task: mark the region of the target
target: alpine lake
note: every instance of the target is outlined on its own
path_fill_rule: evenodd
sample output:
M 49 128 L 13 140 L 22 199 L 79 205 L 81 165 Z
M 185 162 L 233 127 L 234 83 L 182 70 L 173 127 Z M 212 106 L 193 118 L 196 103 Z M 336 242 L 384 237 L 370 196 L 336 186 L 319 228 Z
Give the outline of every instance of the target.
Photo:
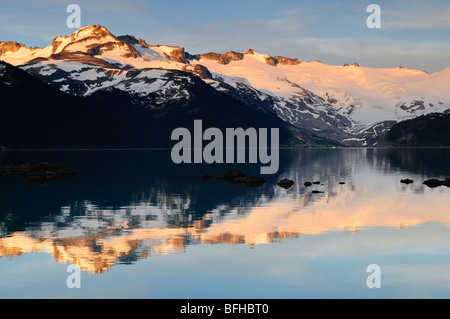
M 308 148 L 304 149 L 280 149 L 277 174 L 263 175 L 265 184 L 251 187 L 233 184 L 216 177 L 230 170 L 239 170 L 250 176 L 260 176 L 260 164 L 173 164 L 169 150 L 124 150 L 0 151 L 0 163 L 44 162 L 68 165 L 82 174 L 38 182 L 22 176 L 0 176 L 0 298 L 151 298 L 160 299 L 191 298 L 250 298 L 254 299 L 343 298 L 450 298 L 450 188 L 445 186 L 430 187 L 422 183 L 429 179 L 443 180 L 450 177 L 450 148 Z M 70 287 L 68 279 L 74 266 L 80 270 L 77 287 Z M 289 188 L 280 187 L 277 183 L 286 177 L 295 183 Z M 212 178 L 200 178 L 206 173 Z

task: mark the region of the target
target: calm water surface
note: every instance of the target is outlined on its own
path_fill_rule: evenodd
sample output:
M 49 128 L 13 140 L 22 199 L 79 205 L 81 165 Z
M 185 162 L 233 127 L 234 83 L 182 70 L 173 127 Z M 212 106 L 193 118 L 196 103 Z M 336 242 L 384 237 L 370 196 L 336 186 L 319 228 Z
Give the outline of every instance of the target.
M 450 189 L 444 186 L 432 189 L 422 184 L 425 179 L 450 177 L 450 149 L 305 149 L 280 151 L 280 168 L 277 174 L 264 176 L 267 182 L 261 187 L 247 188 L 216 180 L 216 176 L 230 169 L 240 169 L 250 175 L 258 175 L 260 165 L 174 165 L 167 150 L 115 151 L 10 151 L 0 153 L 0 163 L 37 160 L 69 165 L 86 174 L 44 185 L 32 183 L 21 177 L 0 177 L 0 298 L 362 298 L 450 298 Z M 381 270 L 381 288 L 369 289 L 366 284 L 369 264 L 378 264 Z M 70 263 L 81 267 L 81 288 L 68 289 L 66 283 Z M 275 184 L 285 176 L 296 182 L 289 190 Z M 210 180 L 199 179 L 204 172 L 215 176 Z M 407 185 L 399 183 L 404 178 L 414 179 L 414 183 Z M 302 186 L 305 181 L 321 181 L 311 187 Z M 312 194 L 314 189 L 325 193 Z

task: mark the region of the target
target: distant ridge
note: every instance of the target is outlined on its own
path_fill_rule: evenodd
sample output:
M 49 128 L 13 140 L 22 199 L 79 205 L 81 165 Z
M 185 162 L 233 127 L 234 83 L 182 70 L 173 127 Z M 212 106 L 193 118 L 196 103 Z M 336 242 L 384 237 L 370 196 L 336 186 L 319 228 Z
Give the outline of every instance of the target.
M 56 36 L 50 45 L 44 48 L 29 48 L 15 41 L 0 42 L 0 59 L 22 69 L 39 79 L 70 95 L 81 97 L 104 96 L 113 92 L 129 97 L 127 102 L 148 110 L 167 111 L 172 104 L 191 106 L 194 113 L 197 109 L 195 99 L 198 95 L 192 91 L 192 80 L 198 77 L 212 95 L 223 96 L 251 107 L 260 112 L 278 117 L 283 126 L 293 128 L 300 144 L 327 144 L 351 146 L 377 146 L 395 123 L 432 113 L 443 113 L 450 110 L 450 98 L 447 91 L 450 86 L 450 68 L 430 74 L 424 71 L 411 69 L 400 66 L 396 68 L 367 68 L 356 63 L 340 66 L 328 65 L 317 60 L 310 62 L 284 56 L 263 54 L 250 49 L 245 52 L 230 51 L 223 53 L 212 52 L 196 54 L 187 53 L 182 46 L 148 44 L 152 42 L 131 35 L 115 36 L 105 26 L 93 25 L 79 29 L 70 36 Z

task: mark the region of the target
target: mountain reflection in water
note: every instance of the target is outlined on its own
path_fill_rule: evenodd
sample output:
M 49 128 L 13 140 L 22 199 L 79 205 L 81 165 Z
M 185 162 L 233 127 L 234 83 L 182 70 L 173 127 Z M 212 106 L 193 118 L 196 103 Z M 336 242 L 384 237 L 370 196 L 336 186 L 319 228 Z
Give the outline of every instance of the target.
M 277 243 L 304 235 L 318 235 L 332 231 L 359 233 L 367 228 L 384 227 L 400 229 L 433 221 L 449 226 L 450 218 L 446 210 L 450 189 L 443 187 L 431 190 L 421 183 L 426 179 L 449 177 L 450 172 L 445 160 L 450 154 L 450 149 L 304 149 L 300 150 L 280 150 L 280 169 L 277 174 L 264 176 L 266 183 L 260 187 L 244 187 L 217 180 L 216 176 L 230 169 L 239 169 L 250 175 L 259 175 L 259 165 L 230 165 L 172 164 L 169 150 L 115 151 L 60 151 L 0 152 L 0 163 L 37 160 L 69 165 L 88 174 L 44 185 L 36 185 L 18 177 L 0 177 L 0 256 L 18 256 L 32 252 L 51 253 L 57 262 L 78 264 L 83 270 L 101 274 L 116 264 L 131 264 L 154 255 L 184 253 L 187 245 L 206 244 L 254 245 Z M 285 177 L 294 180 L 295 184 L 286 190 L 275 184 Z M 409 185 L 400 184 L 400 179 L 408 177 L 416 181 Z M 210 180 L 199 179 L 204 172 L 215 176 Z M 304 181 L 321 181 L 309 187 L 303 185 Z M 321 190 L 322 194 L 313 194 L 311 190 Z

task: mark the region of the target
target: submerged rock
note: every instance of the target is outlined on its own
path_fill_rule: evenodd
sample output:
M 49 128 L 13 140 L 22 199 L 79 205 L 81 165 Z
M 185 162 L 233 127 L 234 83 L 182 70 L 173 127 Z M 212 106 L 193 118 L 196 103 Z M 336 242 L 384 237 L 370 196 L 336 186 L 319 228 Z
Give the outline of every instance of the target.
M 277 184 L 279 186 L 286 189 L 290 188 L 294 183 L 294 181 L 286 178 L 283 178 L 285 179 L 279 181 Z
M 261 177 L 253 176 L 249 177 L 244 173 L 238 170 L 230 170 L 224 174 L 220 174 L 217 178 L 220 180 L 223 180 L 229 182 L 229 183 L 244 186 L 259 186 L 263 185 L 266 181 Z
M 70 166 L 66 165 L 60 165 L 52 164 L 45 162 L 28 162 L 30 163 L 12 164 L 0 164 L 0 176 L 14 176 L 27 177 L 30 182 L 43 184 L 47 184 L 56 180 L 60 177 L 65 179 L 69 179 L 73 177 L 76 173 Z
M 256 177 L 258 176 L 253 177 L 249 177 L 245 176 L 246 177 L 237 177 L 232 180 L 232 183 L 244 186 L 259 186 L 263 185 L 266 181 L 261 177 Z
M 207 180 L 208 179 L 212 179 L 212 176 L 208 174 L 203 174 L 199 177 L 202 179 Z
M 227 171 L 223 176 L 223 179 L 227 180 L 233 179 L 239 177 L 246 177 L 246 174 L 238 170 L 229 170 L 231 171 Z

